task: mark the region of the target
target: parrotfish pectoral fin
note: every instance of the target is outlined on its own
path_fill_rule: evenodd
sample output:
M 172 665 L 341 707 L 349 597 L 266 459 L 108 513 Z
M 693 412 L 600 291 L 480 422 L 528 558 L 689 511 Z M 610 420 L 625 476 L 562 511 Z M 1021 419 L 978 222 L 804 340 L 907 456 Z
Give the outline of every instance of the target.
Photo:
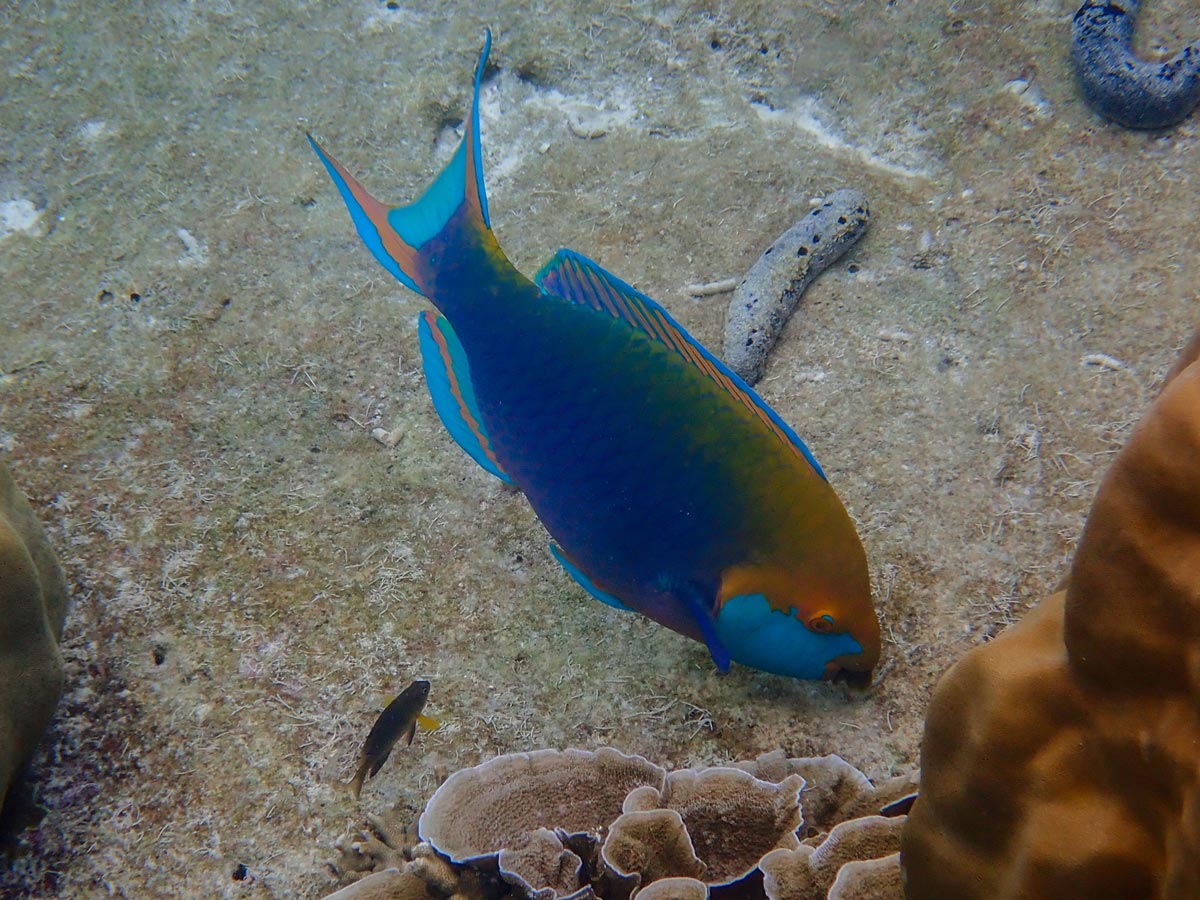
M 551 542 L 550 549 L 553 556 L 570 576 L 594 598 L 614 608 L 628 612 L 635 611 L 610 594 L 600 589 L 573 563 L 569 560 L 558 546 Z
M 418 726 L 425 731 L 433 731 L 440 727 L 441 723 L 438 719 L 421 714 L 418 714 L 416 721 Z
M 491 45 L 491 34 L 488 30 L 475 74 L 473 100 L 463 139 L 450 161 L 422 196 L 410 205 L 389 208 L 376 199 L 308 134 L 309 141 L 334 182 L 347 206 L 358 233 L 377 260 L 404 285 L 419 293 L 426 294 L 422 269 L 421 248 L 442 230 L 463 209 L 468 227 L 484 231 L 490 230 L 487 202 L 484 192 L 479 124 L 479 96 L 482 76 Z
M 712 604 L 707 602 L 701 589 L 697 585 L 687 584 L 675 593 L 687 607 L 698 627 L 715 665 L 720 673 L 726 673 L 730 670 L 731 656 L 717 630 L 712 610 Z
M 534 281 L 547 293 L 621 320 L 655 340 L 671 348 L 743 405 L 804 459 L 823 480 L 826 475 L 799 436 L 737 375 L 696 340 L 655 301 L 613 275 L 591 260 L 571 250 L 561 249 L 539 272 Z
M 424 310 L 419 319 L 418 334 L 426 382 L 438 414 L 450 435 L 468 455 L 487 471 L 509 484 L 514 483 L 500 466 L 483 425 L 471 380 L 466 354 L 446 317 Z

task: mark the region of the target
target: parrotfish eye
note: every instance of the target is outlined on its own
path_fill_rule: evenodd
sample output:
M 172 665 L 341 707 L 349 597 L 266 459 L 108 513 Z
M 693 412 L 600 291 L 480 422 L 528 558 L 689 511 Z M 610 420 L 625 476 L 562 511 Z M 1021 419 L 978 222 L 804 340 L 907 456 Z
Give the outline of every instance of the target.
M 808 623 L 808 628 L 813 631 L 819 633 L 828 633 L 832 631 L 836 624 L 834 618 L 828 613 L 813 617 Z

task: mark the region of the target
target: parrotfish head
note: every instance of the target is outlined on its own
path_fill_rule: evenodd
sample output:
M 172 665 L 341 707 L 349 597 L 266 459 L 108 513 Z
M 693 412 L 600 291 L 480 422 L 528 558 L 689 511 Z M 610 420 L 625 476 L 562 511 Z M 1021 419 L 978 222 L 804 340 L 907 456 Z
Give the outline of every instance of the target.
M 766 671 L 799 678 L 842 680 L 854 686 L 866 686 L 879 659 L 881 646 L 880 627 L 870 601 L 869 582 L 858 586 L 837 582 L 823 584 L 811 574 L 804 576 L 777 565 L 744 565 L 728 568 L 723 575 L 716 624 L 717 631 L 734 661 Z

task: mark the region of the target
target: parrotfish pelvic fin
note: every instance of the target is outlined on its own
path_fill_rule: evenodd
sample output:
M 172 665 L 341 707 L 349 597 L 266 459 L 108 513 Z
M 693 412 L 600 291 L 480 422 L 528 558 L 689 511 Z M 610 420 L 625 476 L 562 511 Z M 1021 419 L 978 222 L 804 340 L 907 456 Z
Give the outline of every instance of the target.
M 426 382 L 437 413 L 454 441 L 484 469 L 509 484 L 514 483 L 503 470 L 492 448 L 491 441 L 484 427 L 471 379 L 466 353 L 446 318 L 430 311 L 423 311 L 419 319 L 418 334 Z
M 428 297 L 428 268 L 421 248 L 460 216 L 467 231 L 488 237 L 485 243 L 494 244 L 483 180 L 479 122 L 479 99 L 482 76 L 491 45 L 491 34 L 489 30 L 476 68 L 472 103 L 463 138 L 450 161 L 425 192 L 410 205 L 389 208 L 374 197 L 309 135 L 308 139 L 341 194 L 360 237 L 379 262 L 407 287 Z
M 542 290 L 560 298 L 621 320 L 675 351 L 740 403 L 807 462 L 823 480 L 827 480 L 819 464 L 798 435 L 737 375 L 678 324 L 660 304 L 610 273 L 595 262 L 572 250 L 561 249 L 538 272 L 535 281 Z
M 729 652 L 718 633 L 711 603 L 705 598 L 703 590 L 697 585 L 688 583 L 673 593 L 685 604 L 696 623 L 718 671 L 724 674 L 730 670 L 731 657 Z

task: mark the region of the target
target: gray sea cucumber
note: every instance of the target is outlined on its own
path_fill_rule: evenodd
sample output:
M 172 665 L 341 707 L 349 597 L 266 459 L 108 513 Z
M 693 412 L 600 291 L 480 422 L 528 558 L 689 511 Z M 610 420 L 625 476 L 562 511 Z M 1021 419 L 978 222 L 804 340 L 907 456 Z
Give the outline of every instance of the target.
M 1190 44 L 1171 59 L 1160 62 L 1143 61 L 1134 55 L 1131 45 L 1140 0 L 1086 0 L 1074 15 L 1072 54 L 1085 97 L 1090 105 L 1103 116 L 1129 128 L 1150 129 L 1167 127 L 1185 118 L 1200 101 L 1200 48 Z
M 793 225 L 766 250 L 736 288 L 727 313 L 724 348 L 725 362 L 749 384 L 754 385 L 762 375 L 769 352 L 809 283 L 837 259 L 863 235 L 869 222 L 869 211 L 864 194 L 852 189 L 840 189 L 829 194 L 820 205 Z

